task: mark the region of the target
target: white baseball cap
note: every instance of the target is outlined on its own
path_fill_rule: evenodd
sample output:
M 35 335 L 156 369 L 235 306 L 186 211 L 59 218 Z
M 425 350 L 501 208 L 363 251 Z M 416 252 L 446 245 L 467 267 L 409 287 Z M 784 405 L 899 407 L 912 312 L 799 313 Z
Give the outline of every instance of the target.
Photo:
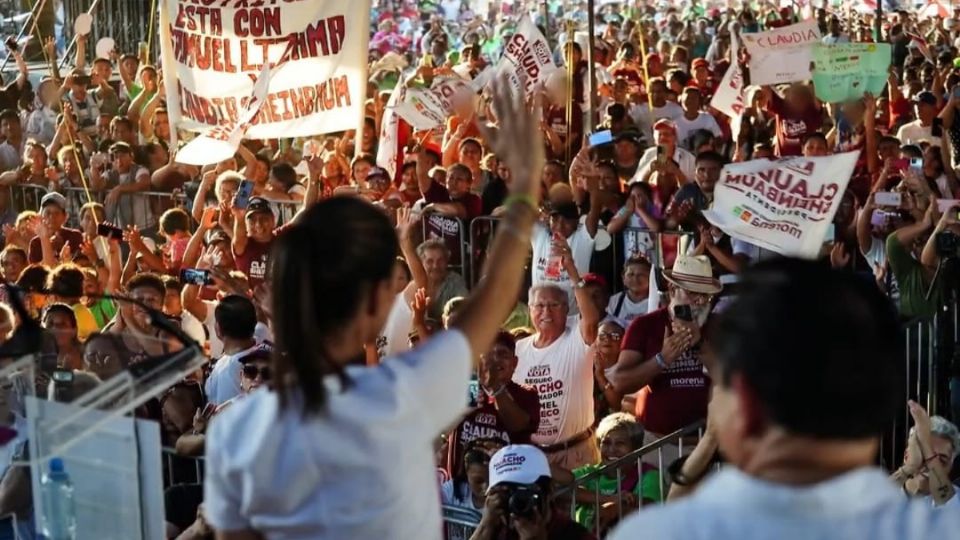
M 489 484 L 488 491 L 498 485 L 504 483 L 532 484 L 542 477 L 551 477 L 550 468 L 545 454 L 535 446 L 529 445 L 508 445 L 495 453 L 489 464 Z

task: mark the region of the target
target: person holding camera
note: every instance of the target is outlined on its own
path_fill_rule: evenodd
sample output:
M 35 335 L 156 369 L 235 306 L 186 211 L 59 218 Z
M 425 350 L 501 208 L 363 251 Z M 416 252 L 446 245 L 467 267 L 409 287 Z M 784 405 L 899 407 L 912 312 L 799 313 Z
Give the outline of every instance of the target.
M 651 442 L 706 416 L 710 381 L 704 373 L 701 358 L 701 347 L 703 331 L 711 311 L 713 297 L 721 291 L 722 285 L 713 275 L 712 266 L 707 255 L 694 256 L 678 256 L 672 270 L 665 270 L 663 274 L 668 283 L 669 306 L 634 319 L 626 333 L 617 364 L 607 372 L 607 378 L 618 392 L 629 394 L 639 390 L 636 400 L 636 417 L 646 429 L 645 443 Z M 678 454 L 664 456 L 665 461 L 675 459 Z M 678 448 L 666 444 L 665 451 Z
M 499 540 L 503 539 L 538 540 L 586 540 L 595 538 L 585 528 L 573 521 L 562 511 L 553 511 L 550 503 L 552 496 L 552 475 L 546 455 L 533 445 L 509 445 L 499 450 L 491 459 L 489 469 L 489 486 L 482 519 L 470 540 Z

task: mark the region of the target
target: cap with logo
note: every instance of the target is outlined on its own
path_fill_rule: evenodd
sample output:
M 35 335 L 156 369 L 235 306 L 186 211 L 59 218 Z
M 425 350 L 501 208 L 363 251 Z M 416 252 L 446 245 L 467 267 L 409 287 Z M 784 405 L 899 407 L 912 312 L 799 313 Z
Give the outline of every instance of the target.
M 273 215 L 273 210 L 270 204 L 266 199 L 259 197 L 252 197 L 249 201 L 246 211 L 245 216 L 248 217 L 257 213 L 268 213 Z
M 550 467 L 545 454 L 533 445 L 520 445 L 509 445 L 498 450 L 491 459 L 489 466 L 489 483 L 488 492 L 498 485 L 505 483 L 526 484 L 533 484 L 543 477 L 551 477 Z

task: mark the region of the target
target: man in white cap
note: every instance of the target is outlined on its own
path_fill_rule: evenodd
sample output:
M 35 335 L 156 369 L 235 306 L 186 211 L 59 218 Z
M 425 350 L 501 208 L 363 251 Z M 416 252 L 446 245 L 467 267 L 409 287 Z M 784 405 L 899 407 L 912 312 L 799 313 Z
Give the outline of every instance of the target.
M 626 394 L 639 391 L 636 400 L 636 415 L 647 430 L 646 440 L 651 441 L 701 419 L 706 416 L 710 381 L 704 372 L 701 357 L 702 330 L 710 314 L 713 297 L 722 290 L 721 283 L 714 276 L 709 258 L 702 256 L 678 256 L 672 270 L 664 270 L 663 275 L 668 282 L 669 306 L 634 319 L 626 332 L 617 364 L 607 372 L 608 379 L 617 391 Z
M 551 470 L 545 454 L 533 445 L 508 445 L 497 451 L 491 459 L 489 466 L 489 485 L 482 519 L 470 540 L 491 540 L 500 538 L 585 540 L 594 538 L 585 528 L 570 519 L 567 512 L 553 510 L 551 506 L 552 484 Z

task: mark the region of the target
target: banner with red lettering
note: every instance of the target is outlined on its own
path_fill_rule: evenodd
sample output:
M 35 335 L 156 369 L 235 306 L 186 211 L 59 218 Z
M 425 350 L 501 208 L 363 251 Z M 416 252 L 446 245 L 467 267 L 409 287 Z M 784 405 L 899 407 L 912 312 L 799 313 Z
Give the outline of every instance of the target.
M 744 102 L 744 82 L 742 70 L 738 60 L 738 42 L 736 33 L 731 33 L 730 56 L 730 64 L 712 98 L 710 106 L 731 118 L 731 124 L 734 134 L 739 133 L 739 124 L 745 107 Z
M 816 20 L 807 20 L 796 24 L 759 33 L 745 33 L 740 36 L 749 54 L 750 82 L 754 85 L 768 85 L 807 80 L 811 78 L 810 66 L 813 45 L 821 41 L 821 34 Z
M 730 164 L 724 167 L 714 190 L 714 200 L 710 208 L 703 213 L 706 219 L 732 237 L 789 256 L 815 258 L 819 256 L 825 237 L 843 196 L 859 155 L 858 151 L 820 157 L 795 157 L 774 161 L 764 159 Z
M 366 87 L 365 69 L 367 60 L 369 1 L 305 0 L 219 0 L 215 2 L 191 0 L 162 0 L 160 30 L 165 89 L 171 122 L 178 128 L 218 135 L 245 128 L 245 137 L 258 139 L 305 136 L 356 128 L 360 122 Z M 268 87 L 260 104 L 254 101 L 254 89 L 262 71 L 269 71 Z M 247 126 L 239 126 L 246 112 L 254 111 Z M 269 63 L 273 70 L 263 70 Z
M 463 102 L 474 99 L 477 93 L 471 81 L 453 76 L 437 77 L 430 88 L 407 87 L 404 91 L 404 97 L 393 105 L 395 112 L 417 130 L 426 130 L 445 125 L 446 121 L 454 111 L 457 105 Z
M 528 17 L 523 17 L 518 24 L 514 34 L 509 38 L 504 47 L 503 55 L 496 69 L 497 74 L 508 77 L 511 85 L 519 96 L 521 90 L 526 98 L 532 97 L 536 91 L 544 85 L 551 74 L 559 68 L 554 64 L 549 44 L 540 31 Z

